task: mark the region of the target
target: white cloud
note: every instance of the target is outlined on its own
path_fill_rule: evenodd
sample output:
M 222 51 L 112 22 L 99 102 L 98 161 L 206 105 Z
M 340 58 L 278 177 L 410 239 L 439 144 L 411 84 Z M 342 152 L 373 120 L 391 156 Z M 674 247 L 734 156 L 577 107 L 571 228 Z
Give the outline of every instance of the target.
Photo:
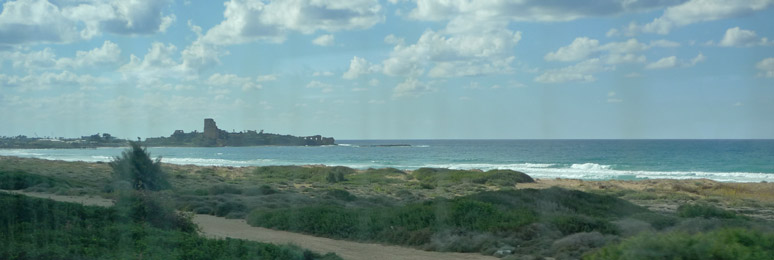
M 762 77 L 770 78 L 774 78 L 774 57 L 769 57 L 771 58 L 766 58 L 757 63 L 756 64 L 756 68 L 761 71 L 758 75 Z
M 668 34 L 673 28 L 684 26 L 695 23 L 711 21 L 748 15 L 752 13 L 766 9 L 774 3 L 774 0 L 753 0 L 739 1 L 717 0 L 691 0 L 679 5 L 668 7 L 660 17 L 656 18 L 650 23 L 640 26 L 635 26 L 629 33 L 637 33 L 637 31 L 641 31 L 649 33 Z
M 697 64 L 706 60 L 706 56 L 705 56 L 701 53 L 700 52 L 697 56 L 692 59 L 691 60 L 690 62 L 685 64 L 684 66 L 687 67 L 695 66 Z
M 420 81 L 415 78 L 408 78 L 403 82 L 399 83 L 393 90 L 393 97 L 417 97 L 429 92 L 436 91 L 430 85 L 424 82 Z
M 21 51 L 0 53 L 0 60 L 6 59 L 12 61 L 13 67 L 29 70 L 44 69 L 77 69 L 86 67 L 103 66 L 110 66 L 119 65 L 121 50 L 118 45 L 110 41 L 104 41 L 102 46 L 93 49 L 88 51 L 76 51 L 74 57 L 70 57 L 58 58 L 51 48 L 46 48 L 40 51 L 22 52 Z
M 397 45 L 403 45 L 406 39 L 398 37 L 392 34 L 388 34 L 384 39 L 384 42 L 388 44 Z
M 84 74 L 84 75 L 77 74 L 69 71 L 62 71 L 58 73 L 50 72 L 46 72 L 39 74 L 28 74 L 24 76 L 8 76 L 0 73 L 0 87 L 14 87 L 21 91 L 25 91 L 48 90 L 52 87 L 94 87 L 99 86 L 109 81 L 107 79 Z
M 325 83 L 319 81 L 313 80 L 306 85 L 306 88 L 310 88 L 319 89 L 324 93 L 332 92 L 333 91 L 333 87 L 331 84 Z
M 287 31 L 294 31 L 309 34 L 319 31 L 333 32 L 343 30 L 366 29 L 384 20 L 381 6 L 377 0 L 327 1 L 308 0 L 288 1 L 275 1 L 267 3 L 257 0 L 232 0 L 225 3 L 224 21 L 207 31 L 203 38 L 204 43 L 221 45 L 236 44 L 259 40 L 273 42 L 284 42 Z
M 22 52 L 16 52 L 0 53 L 5 60 L 11 60 L 13 68 L 21 68 L 29 70 L 38 69 L 48 68 L 52 68 L 56 66 L 58 60 L 55 54 L 51 48 L 46 48 L 40 51 Z
M 265 75 L 261 75 L 256 78 L 256 81 L 259 82 L 263 82 L 276 81 L 278 77 L 276 75 L 272 74 L 269 74 Z
M 43 0 L 21 0 L 17 1 L 9 1 L 4 3 L 2 13 L 0 13 L 0 44 L 5 45 L 11 45 L 32 42 L 70 42 L 80 38 L 75 22 L 63 15 L 61 9 L 55 5 Z
M 601 60 L 597 58 L 593 58 L 574 65 L 558 69 L 549 70 L 534 79 L 536 82 L 543 83 L 553 83 L 576 82 L 592 82 L 597 79 L 592 74 L 609 69 L 604 67 Z
M 332 46 L 335 42 L 335 37 L 331 34 L 325 34 L 315 38 L 312 42 L 313 44 L 321 46 Z
M 613 29 L 608 30 L 608 32 L 606 32 L 606 37 L 611 37 L 618 36 L 620 33 L 618 29 L 613 28 Z
M 633 63 L 642 63 L 646 62 L 646 57 L 643 55 L 638 55 L 630 53 L 626 54 L 622 54 L 615 53 L 604 56 L 604 60 L 606 64 L 610 64 Z
M 762 46 L 774 44 L 774 42 L 769 41 L 766 37 L 760 38 L 757 36 L 756 32 L 749 30 L 744 30 L 739 27 L 733 27 L 735 28 L 730 28 L 726 31 L 724 36 L 719 43 L 720 46 L 729 47 L 739 47 Z
M 383 61 L 384 73 L 395 76 L 419 76 L 430 66 L 430 77 L 448 77 L 481 75 L 507 72 L 511 69 L 509 65 L 513 60 L 511 55 L 512 48 L 521 40 L 521 33 L 502 28 L 484 27 L 489 29 L 475 32 L 450 24 L 446 30 L 437 32 L 431 30 L 425 31 L 415 43 L 410 45 L 399 44 L 394 47 L 389 58 Z
M 677 66 L 677 60 L 676 56 L 668 56 L 670 57 L 665 57 L 655 62 L 649 64 L 644 68 L 649 69 L 662 69 L 671 68 Z
M 317 77 L 323 77 L 333 76 L 334 74 L 333 72 L 327 71 L 317 71 L 313 73 L 312 76 Z
M 177 79 L 183 79 L 191 76 L 185 68 L 183 63 L 178 61 L 174 58 L 177 53 L 177 47 L 172 44 L 165 45 L 159 42 L 153 42 L 148 51 L 142 59 L 134 55 L 130 55 L 130 61 L 126 64 L 120 67 L 118 71 L 123 74 L 124 79 L 136 81 L 137 87 L 143 88 L 157 88 L 163 85 L 162 79 L 168 78 Z
M 697 56 L 688 61 L 679 61 L 676 56 L 671 56 L 662 58 L 655 62 L 646 65 L 645 69 L 664 69 L 673 68 L 678 66 L 685 67 L 691 67 L 697 64 L 706 60 L 706 56 L 701 53 L 700 52 Z
M 601 46 L 598 40 L 585 37 L 577 37 L 573 42 L 566 46 L 560 47 L 557 51 L 547 53 L 543 58 L 548 61 L 562 61 L 566 62 L 583 60 L 591 57 L 598 58 L 608 64 L 631 63 L 641 63 L 646 61 L 646 57 L 635 53 L 640 52 L 650 49 L 652 47 L 658 47 L 672 45 L 668 41 L 658 41 L 649 45 L 642 43 L 635 39 L 630 39 L 626 41 L 616 42 L 610 42 Z
M 86 25 L 85 29 L 81 31 L 81 35 L 85 38 L 89 38 L 103 31 L 112 33 L 133 35 L 134 34 L 147 34 L 159 32 L 164 32 L 171 24 L 176 19 L 174 15 L 163 16 L 162 10 L 171 2 L 168 0 L 142 0 L 128 1 L 114 0 L 106 2 L 94 2 L 91 4 L 79 4 L 75 6 L 63 8 L 63 13 L 71 19 L 82 22 Z
M 17 0 L 3 3 L 3 10 L 0 14 L 0 45 L 12 45 L 26 43 L 65 43 L 83 39 L 89 39 L 104 32 L 126 35 L 149 34 L 165 31 L 175 19 L 174 15 L 164 16 L 162 11 L 171 2 L 167 0 L 105 1 L 57 1 L 53 4 L 47 0 Z
M 638 52 L 646 50 L 651 47 L 643 43 L 642 43 L 635 39 L 630 39 L 622 42 L 612 42 L 604 45 L 600 47 L 601 50 L 605 50 L 614 53 L 631 53 Z
M 198 72 L 206 68 L 210 68 L 220 63 L 220 57 L 230 54 L 229 52 L 223 50 L 218 46 L 202 42 L 200 38 L 195 41 L 181 52 L 182 64 L 182 69 L 191 72 Z
M 342 78 L 347 79 L 355 79 L 362 75 L 368 74 L 382 70 L 379 65 L 375 65 L 370 63 L 366 60 L 362 58 L 356 56 L 351 60 L 349 70 L 345 72 L 342 76 Z
M 57 61 L 57 65 L 60 67 L 71 67 L 78 68 L 82 67 L 114 65 L 121 61 L 121 50 L 118 45 L 110 41 L 104 41 L 102 46 L 88 51 L 77 51 L 74 59 L 67 58 L 63 58 Z
M 619 98 L 618 99 L 616 92 L 610 91 L 607 96 L 607 102 L 610 103 L 619 103 L 623 102 L 623 100 Z
M 561 47 L 556 51 L 547 53 L 544 57 L 545 60 L 550 61 L 576 61 L 581 60 L 586 58 L 598 50 L 599 46 L 599 41 L 585 37 L 577 37 L 571 44 L 567 46 Z
M 679 47 L 682 45 L 680 43 L 662 39 L 659 40 L 651 41 L 650 44 L 651 47 L 674 48 Z
M 408 16 L 415 19 L 436 21 L 453 18 L 460 15 L 475 16 L 484 16 L 501 19 L 506 19 L 516 21 L 540 21 L 544 22 L 569 21 L 585 17 L 608 16 L 629 12 L 638 12 L 652 10 L 677 3 L 684 0 L 646 1 L 629 0 L 625 1 L 610 0 L 588 1 L 513 1 L 503 0 L 477 1 L 461 0 L 457 1 L 441 0 L 417 0 L 415 9 L 411 10 Z
M 207 83 L 212 86 L 233 87 L 239 87 L 245 91 L 253 89 L 261 89 L 262 87 L 261 85 L 256 83 L 256 81 L 249 77 L 240 77 L 234 74 L 225 74 L 215 73 L 208 78 Z

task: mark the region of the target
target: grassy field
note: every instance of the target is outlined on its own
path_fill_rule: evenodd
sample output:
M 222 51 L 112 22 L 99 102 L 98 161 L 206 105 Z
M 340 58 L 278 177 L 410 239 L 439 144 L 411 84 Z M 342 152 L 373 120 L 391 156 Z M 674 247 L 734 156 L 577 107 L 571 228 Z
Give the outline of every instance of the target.
M 233 218 L 244 218 L 252 225 L 341 239 L 385 243 L 439 251 L 475 252 L 513 259 L 548 257 L 560 259 L 595 258 L 617 254 L 624 256 L 627 250 L 639 250 L 632 244 L 645 243 L 642 236 L 677 236 L 686 241 L 705 241 L 712 234 L 734 234 L 740 230 L 758 230 L 760 237 L 769 237 L 774 218 L 774 183 L 722 183 L 706 180 L 581 181 L 577 180 L 547 179 L 534 180 L 525 174 L 512 171 L 469 171 L 426 168 L 408 172 L 390 168 L 359 170 L 342 167 L 307 166 L 235 167 L 209 167 L 164 164 L 163 168 L 173 189 L 159 192 L 158 196 L 180 210 Z M 5 188 L 73 195 L 92 195 L 113 198 L 111 169 L 104 163 L 65 162 L 0 156 L 0 179 Z

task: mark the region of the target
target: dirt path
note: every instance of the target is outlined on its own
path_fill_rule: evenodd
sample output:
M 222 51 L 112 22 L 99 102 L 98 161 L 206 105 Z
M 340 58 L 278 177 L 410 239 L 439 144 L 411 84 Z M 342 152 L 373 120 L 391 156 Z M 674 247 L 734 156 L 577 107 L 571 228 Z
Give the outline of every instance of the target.
M 207 237 L 222 238 L 228 237 L 276 244 L 293 244 L 317 252 L 333 252 L 345 259 L 366 259 L 371 260 L 394 259 L 404 259 L 408 260 L 417 259 L 498 259 L 494 257 L 468 253 L 448 253 L 424 251 L 410 248 L 377 244 L 352 242 L 312 236 L 251 226 L 241 219 L 228 219 L 209 215 L 195 214 L 193 220 L 201 229 L 202 234 Z M 103 206 L 113 206 L 113 200 L 96 197 L 78 196 L 69 196 L 31 192 L 10 191 L 10 193 L 21 194 L 33 197 L 46 198 L 58 201 L 79 203 L 84 205 Z

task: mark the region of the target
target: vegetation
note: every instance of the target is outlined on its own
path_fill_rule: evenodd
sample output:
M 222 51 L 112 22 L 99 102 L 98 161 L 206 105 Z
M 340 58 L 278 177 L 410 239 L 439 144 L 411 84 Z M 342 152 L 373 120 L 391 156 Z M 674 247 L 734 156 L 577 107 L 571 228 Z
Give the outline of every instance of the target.
M 357 170 L 345 167 L 305 166 L 231 167 L 208 167 L 162 164 L 161 168 L 169 185 L 168 189 L 133 191 L 125 180 L 123 185 L 116 185 L 114 169 L 105 163 L 62 162 L 0 156 L 0 184 L 11 187 L 23 182 L 24 190 L 73 195 L 86 194 L 114 198 L 120 205 L 114 208 L 119 223 L 173 232 L 188 233 L 184 216 L 178 216 L 170 209 L 235 218 L 246 218 L 252 224 L 336 238 L 411 246 L 427 250 L 466 252 L 478 252 L 510 259 L 551 257 L 557 259 L 578 259 L 600 248 L 618 245 L 640 234 L 700 236 L 725 230 L 756 230 L 763 235 L 772 234 L 774 183 L 721 183 L 703 180 L 592 181 L 543 179 L 533 182 L 514 171 L 494 171 L 427 169 L 404 171 L 392 168 Z M 125 187 L 123 191 L 111 187 Z
M 588 260 L 603 259 L 608 260 L 625 259 L 629 260 L 648 259 L 684 259 L 753 260 L 774 259 L 774 233 L 764 233 L 756 230 L 742 229 L 722 229 L 711 232 L 692 234 L 677 232 L 658 234 L 646 233 L 627 239 L 620 243 L 609 245 L 583 258 Z
M 541 190 L 529 189 L 478 193 L 473 195 L 451 199 L 440 198 L 422 202 L 390 207 L 346 207 L 334 204 L 270 210 L 253 210 L 247 218 L 248 224 L 341 239 L 384 242 L 402 245 L 420 246 L 432 249 L 433 239 L 444 233 L 455 232 L 462 234 L 488 234 L 494 241 L 500 236 L 509 232 L 518 233 L 530 232 L 526 226 L 537 223 L 564 234 L 595 231 L 607 234 L 614 234 L 618 232 L 611 220 L 647 211 L 637 206 L 609 196 L 592 194 L 555 188 Z M 483 251 L 489 249 L 487 244 L 480 247 L 471 247 L 462 251 Z
M 331 254 L 323 256 L 291 246 L 282 246 L 232 239 L 219 240 L 203 238 L 190 230 L 186 231 L 156 227 L 142 222 L 126 221 L 116 208 L 106 208 L 81 205 L 0 193 L 0 242 L 0 259 L 340 259 L 336 256 Z
M 347 167 L 337 166 L 333 167 L 317 166 L 265 166 L 261 167 L 257 167 L 254 171 L 254 174 L 267 179 L 297 180 L 306 181 L 335 183 L 345 181 L 347 175 L 353 174 L 355 170 Z
M 686 218 L 693 218 L 697 217 L 708 218 L 712 218 L 733 219 L 741 217 L 730 211 L 720 209 L 711 205 L 705 204 L 686 204 L 680 206 L 677 211 L 678 216 Z
M 117 182 L 127 182 L 134 190 L 145 190 L 156 191 L 169 188 L 171 186 L 166 179 L 165 173 L 161 170 L 161 157 L 158 157 L 155 161 L 150 158 L 150 154 L 136 142 L 129 142 L 131 148 L 122 153 L 121 157 L 117 157 L 109 164 L 113 171 L 113 175 Z
M 511 170 L 490 170 L 485 172 L 465 170 L 457 170 L 434 168 L 421 168 L 414 171 L 413 175 L 422 183 L 433 185 L 444 185 L 464 183 L 470 183 L 485 184 L 499 186 L 513 186 L 519 183 L 525 183 L 534 182 L 533 179 L 524 173 Z
M 96 134 L 88 136 L 83 136 L 79 138 L 51 138 L 29 137 L 22 135 L 11 137 L 0 137 L 0 148 L 19 148 L 30 149 L 53 148 L 85 148 L 108 147 L 119 147 L 126 144 L 126 140 L 116 138 L 106 132 L 102 134 Z
M 57 179 L 52 177 L 30 174 L 18 170 L 12 171 L 0 170 L 0 189 L 9 190 L 20 190 L 36 186 L 51 187 L 55 187 L 59 186 L 64 187 L 69 187 L 69 185 L 66 181 Z

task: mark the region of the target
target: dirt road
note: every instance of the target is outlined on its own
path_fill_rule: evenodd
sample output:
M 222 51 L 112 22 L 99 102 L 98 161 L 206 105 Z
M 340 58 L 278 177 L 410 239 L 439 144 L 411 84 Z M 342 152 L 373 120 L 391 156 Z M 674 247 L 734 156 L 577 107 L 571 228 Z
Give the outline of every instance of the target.
M 404 259 L 409 260 L 418 259 L 497 259 L 497 258 L 478 254 L 462 253 L 449 253 L 425 251 L 409 248 L 338 240 L 282 231 L 250 226 L 244 220 L 236 219 L 229 219 L 208 215 L 196 214 L 192 220 L 201 228 L 202 234 L 207 237 L 220 238 L 228 237 L 276 244 L 293 244 L 317 252 L 333 252 L 345 259 L 366 259 L 371 260 L 394 259 Z M 84 205 L 105 206 L 114 205 L 112 200 L 97 197 L 77 196 L 69 196 L 31 192 L 20 192 L 14 191 L 10 193 L 27 195 L 33 197 L 52 199 L 58 201 L 80 203 Z

